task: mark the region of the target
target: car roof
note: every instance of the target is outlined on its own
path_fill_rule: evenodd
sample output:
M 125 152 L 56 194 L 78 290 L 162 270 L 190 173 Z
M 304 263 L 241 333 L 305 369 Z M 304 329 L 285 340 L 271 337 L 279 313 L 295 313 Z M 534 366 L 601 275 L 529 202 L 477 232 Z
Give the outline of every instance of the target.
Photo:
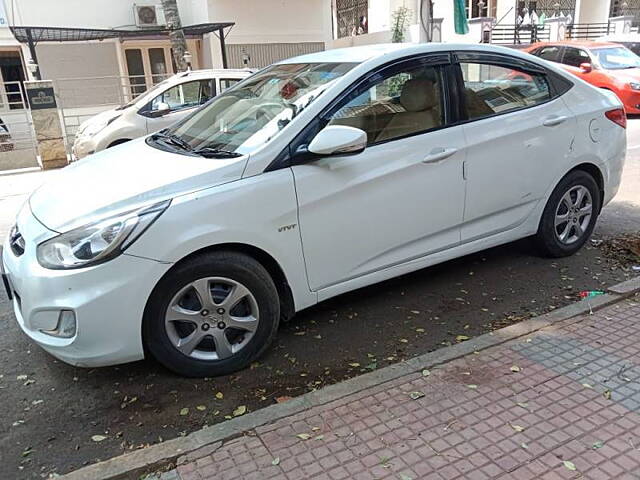
M 605 47 L 618 46 L 614 41 L 600 41 L 578 40 L 566 40 L 568 41 L 548 42 L 539 42 L 531 47 L 556 46 L 566 46 L 589 49 Z
M 435 52 L 468 50 L 481 51 L 492 53 L 505 53 L 517 56 L 523 55 L 515 49 L 500 46 L 485 44 L 424 43 L 420 44 L 406 43 L 394 43 L 390 44 L 377 44 L 362 46 L 333 49 L 302 55 L 277 62 L 281 64 L 306 63 L 361 63 L 379 57 L 391 54 L 395 57 L 402 56 L 404 52 L 408 55 Z

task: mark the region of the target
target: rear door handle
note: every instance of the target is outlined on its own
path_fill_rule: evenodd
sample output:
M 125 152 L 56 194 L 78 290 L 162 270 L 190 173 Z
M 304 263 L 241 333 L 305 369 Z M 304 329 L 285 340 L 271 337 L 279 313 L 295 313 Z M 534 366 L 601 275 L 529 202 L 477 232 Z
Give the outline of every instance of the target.
M 558 125 L 566 121 L 569 118 L 566 116 L 552 116 L 547 118 L 543 121 L 543 125 L 549 127 Z
M 446 159 L 450 157 L 456 153 L 459 149 L 451 147 L 452 148 L 436 148 L 431 151 L 421 162 L 425 164 L 430 164 L 437 163 Z

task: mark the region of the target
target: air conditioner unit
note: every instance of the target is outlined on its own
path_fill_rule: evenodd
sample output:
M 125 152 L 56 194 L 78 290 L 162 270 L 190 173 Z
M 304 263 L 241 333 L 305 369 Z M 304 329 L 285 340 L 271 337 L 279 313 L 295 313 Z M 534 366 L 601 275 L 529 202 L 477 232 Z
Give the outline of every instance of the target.
M 134 5 L 134 11 L 135 23 L 137 27 L 157 27 L 165 24 L 164 13 L 160 5 L 138 5 Z

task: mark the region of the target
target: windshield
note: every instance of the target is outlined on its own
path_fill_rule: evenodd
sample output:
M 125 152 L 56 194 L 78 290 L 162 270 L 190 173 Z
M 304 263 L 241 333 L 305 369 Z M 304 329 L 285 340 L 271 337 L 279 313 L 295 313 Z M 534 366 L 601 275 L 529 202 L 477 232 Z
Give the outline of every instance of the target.
M 591 50 L 596 56 L 599 64 L 605 69 L 621 69 L 636 68 L 640 67 L 640 58 L 630 50 L 624 47 L 609 47 Z
M 279 64 L 271 66 L 257 73 L 216 97 L 205 106 L 175 126 L 162 132 L 168 136 L 177 138 L 195 153 L 203 149 L 208 149 L 209 153 L 216 150 L 237 155 L 250 153 L 267 142 L 281 131 L 292 119 L 312 102 L 334 81 L 356 65 L 352 63 L 307 63 L 303 64 Z

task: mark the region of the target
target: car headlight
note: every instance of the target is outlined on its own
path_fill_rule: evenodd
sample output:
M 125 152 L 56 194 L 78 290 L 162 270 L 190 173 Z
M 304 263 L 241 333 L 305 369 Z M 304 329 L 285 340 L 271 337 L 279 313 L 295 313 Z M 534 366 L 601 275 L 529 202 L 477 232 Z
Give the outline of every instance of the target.
M 640 83 L 638 82 L 630 82 L 629 85 L 632 90 L 636 90 L 640 91 Z
M 119 255 L 137 239 L 166 209 L 170 203 L 170 199 L 153 205 L 108 218 L 104 220 L 83 226 L 57 236 L 38 245 L 37 250 L 37 258 L 40 265 L 49 269 L 70 269 L 86 267 L 107 261 Z

